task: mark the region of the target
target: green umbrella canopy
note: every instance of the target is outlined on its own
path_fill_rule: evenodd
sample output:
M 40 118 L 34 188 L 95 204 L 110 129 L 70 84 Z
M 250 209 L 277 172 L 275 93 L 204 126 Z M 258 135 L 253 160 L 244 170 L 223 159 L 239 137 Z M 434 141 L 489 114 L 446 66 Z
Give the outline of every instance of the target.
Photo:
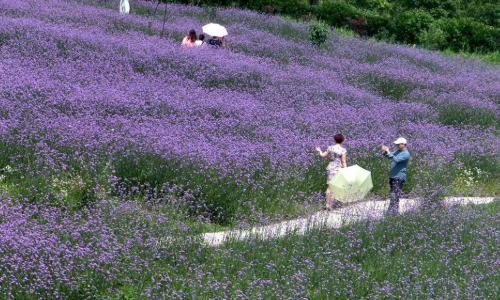
M 368 192 L 373 186 L 371 175 L 371 172 L 362 168 L 357 165 L 354 165 L 349 167 L 339 169 L 332 179 L 328 182 L 332 196 L 335 199 L 342 202 L 350 202 L 364 198 Z

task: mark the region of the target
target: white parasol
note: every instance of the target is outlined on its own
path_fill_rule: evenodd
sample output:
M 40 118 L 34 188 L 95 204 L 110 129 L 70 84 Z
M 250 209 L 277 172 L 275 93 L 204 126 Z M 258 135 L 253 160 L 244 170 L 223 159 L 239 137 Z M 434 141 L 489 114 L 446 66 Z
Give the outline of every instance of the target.
M 202 27 L 204 33 L 205 33 L 211 36 L 222 37 L 229 35 L 228 34 L 226 28 L 218 24 L 212 23 L 211 23 Z

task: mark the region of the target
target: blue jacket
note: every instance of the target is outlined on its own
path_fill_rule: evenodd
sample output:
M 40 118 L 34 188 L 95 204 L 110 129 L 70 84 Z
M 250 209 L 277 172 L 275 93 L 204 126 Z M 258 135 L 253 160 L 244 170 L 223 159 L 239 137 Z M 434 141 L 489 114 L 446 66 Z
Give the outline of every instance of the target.
M 397 150 L 388 154 L 383 155 L 392 161 L 391 168 L 389 172 L 389 176 L 390 178 L 394 178 L 406 180 L 406 174 L 408 163 L 410 159 L 410 154 L 408 150 L 407 149 L 401 150 Z

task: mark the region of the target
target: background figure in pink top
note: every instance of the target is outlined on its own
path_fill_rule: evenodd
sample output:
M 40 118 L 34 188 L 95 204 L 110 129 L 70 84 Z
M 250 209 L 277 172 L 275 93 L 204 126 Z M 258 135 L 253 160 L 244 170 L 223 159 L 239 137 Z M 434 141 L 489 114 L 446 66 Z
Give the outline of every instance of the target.
M 347 150 L 340 145 L 346 138 L 341 134 L 336 134 L 334 137 L 336 144 L 332 146 L 329 146 L 325 152 L 322 152 L 321 147 L 316 147 L 315 150 L 318 151 L 321 157 L 324 158 L 330 157 L 331 161 L 327 168 L 327 183 L 331 180 L 336 173 L 340 168 L 347 168 L 346 159 Z M 332 209 L 333 203 L 330 187 L 328 186 L 326 193 L 326 209 Z
M 193 29 L 192 28 L 189 32 L 189 35 L 184 38 L 182 42 L 182 46 L 187 47 L 192 47 L 194 46 L 196 41 L 197 41 L 197 35 L 195 30 Z

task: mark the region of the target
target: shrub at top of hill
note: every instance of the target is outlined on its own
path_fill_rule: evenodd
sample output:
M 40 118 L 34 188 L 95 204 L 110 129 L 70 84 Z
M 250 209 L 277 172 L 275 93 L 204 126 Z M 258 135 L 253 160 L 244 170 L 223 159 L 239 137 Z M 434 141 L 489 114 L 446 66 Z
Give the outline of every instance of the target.
M 312 10 L 309 0 L 239 0 L 239 6 L 255 10 L 275 13 L 276 12 L 281 13 L 295 17 L 300 17 L 301 15 L 306 14 Z M 218 0 L 216 0 L 209 0 L 214 2 Z
M 348 19 L 353 19 L 361 16 L 361 12 L 360 12 L 353 6 L 345 2 L 341 1 L 324 1 L 317 9 L 317 14 L 320 19 L 323 20 L 332 26 L 338 27 L 342 27 L 346 25 Z
M 394 27 L 392 27 L 395 31 L 397 41 L 408 44 L 413 44 L 418 42 L 418 35 L 423 31 L 428 29 L 430 24 L 434 21 L 433 17 L 427 12 L 422 10 L 411 10 L 406 12 L 401 13 L 395 18 L 394 23 Z
M 461 51 L 487 52 L 492 51 L 500 50 L 500 29 L 482 24 L 483 23 L 476 22 L 469 18 L 461 18 L 459 19 L 442 19 L 431 25 L 427 31 L 421 34 L 419 38 L 421 43 L 425 46 L 434 49 L 443 50 L 447 48 L 456 52 Z
M 452 17 L 456 15 L 459 8 L 459 3 L 455 0 L 402 0 L 394 1 L 394 0 L 390 1 L 398 5 L 402 11 L 418 9 L 423 10 L 429 13 L 436 18 L 448 17 Z
M 371 12 L 367 12 L 363 15 L 366 21 L 365 28 L 367 36 L 373 36 L 378 39 L 388 40 L 392 41 L 396 39 L 395 33 L 394 23 L 392 19 L 389 15 L 385 14 L 386 15 L 381 15 Z
M 361 9 L 366 9 L 376 11 L 382 11 L 387 10 L 393 7 L 393 5 L 387 0 L 347 0 L 346 2 L 352 5 Z
M 500 1 L 496 0 L 472 0 L 464 3 L 464 7 L 461 8 L 461 16 L 465 17 L 469 17 L 475 20 L 475 21 L 483 23 L 490 26 L 500 27 Z
M 328 26 L 323 22 L 319 21 L 310 26 L 310 42 L 314 45 L 318 47 L 320 47 L 326 42 L 330 30 Z

